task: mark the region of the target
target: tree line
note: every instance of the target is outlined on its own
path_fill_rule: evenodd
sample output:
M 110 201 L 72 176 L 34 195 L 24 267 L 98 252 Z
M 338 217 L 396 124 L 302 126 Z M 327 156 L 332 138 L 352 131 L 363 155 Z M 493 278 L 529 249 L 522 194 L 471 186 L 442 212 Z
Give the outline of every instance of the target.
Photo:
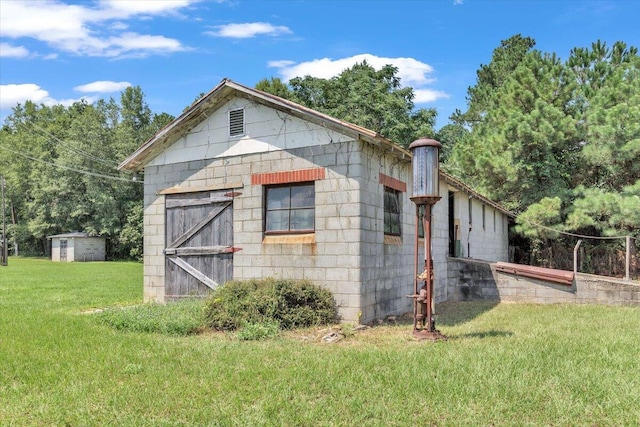
M 575 47 L 564 62 L 554 54 L 536 50 L 534 39 L 515 34 L 495 48 L 490 63 L 479 66 L 475 85 L 468 88 L 466 111 L 457 110 L 442 129 L 435 130 L 437 111 L 432 108 L 415 109 L 413 88 L 402 85 L 397 69 L 389 64 L 378 71 L 365 62 L 357 64 L 333 78 L 297 77 L 286 83 L 275 77 L 263 79 L 255 88 L 279 96 L 345 121 L 371 129 L 405 147 L 419 137 L 432 137 L 442 141 L 442 168 L 518 214 L 515 230 L 522 237 L 530 262 L 540 264 L 563 264 L 558 254 L 570 244 L 557 232 L 569 232 L 595 236 L 631 235 L 640 238 L 640 59 L 637 48 L 618 41 L 611 46 L 597 40 L 588 47 Z M 116 172 L 115 166 L 173 118 L 165 113 L 151 113 L 139 86 L 125 89 L 119 101 L 79 102 L 69 107 L 36 105 L 30 102 L 15 107 L 0 131 L 0 167 L 7 180 L 10 214 L 10 237 L 27 253 L 43 253 L 47 235 L 74 230 L 107 236 L 110 240 L 110 255 L 115 258 L 142 256 L 142 176 Z M 602 244 L 609 256 L 619 250 L 619 243 Z
M 10 245 L 24 255 L 42 255 L 47 253 L 49 235 L 76 231 L 108 237 L 108 256 L 112 259 L 142 259 L 143 177 L 117 171 L 118 164 L 154 133 L 174 118 L 167 114 L 153 114 L 144 100 L 144 95 L 140 87 L 129 87 L 122 92 L 119 100 L 100 100 L 92 104 L 82 101 L 67 107 L 38 105 L 28 101 L 13 108 L 11 115 L 6 118 L 0 132 L 0 174 L 5 176 L 8 231 Z
M 516 231 L 527 238 L 527 253 L 531 262 L 570 269 L 575 239 L 557 232 L 603 237 L 631 235 L 640 238 L 640 59 L 637 48 L 618 41 L 610 47 L 598 40 L 589 47 L 573 48 L 566 61 L 561 61 L 555 54 L 536 51 L 534 39 L 517 35 L 504 41 L 493 52 L 492 61 L 478 70 L 476 85 L 468 89 L 467 110 L 453 114 L 450 125 L 457 137 L 445 168 L 518 214 Z M 620 263 L 615 264 L 615 258 L 620 258 L 624 240 L 598 241 L 589 240 L 591 253 L 583 254 L 593 271 L 620 275 Z

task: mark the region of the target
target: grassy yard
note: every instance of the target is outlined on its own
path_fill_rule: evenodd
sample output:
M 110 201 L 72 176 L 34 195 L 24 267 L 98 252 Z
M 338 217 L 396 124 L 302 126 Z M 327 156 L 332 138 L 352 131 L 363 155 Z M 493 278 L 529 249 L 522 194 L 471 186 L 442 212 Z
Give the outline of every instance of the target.
M 308 426 L 489 426 L 631 426 L 640 424 L 640 308 L 625 307 L 465 303 L 440 305 L 439 327 L 450 339 L 446 342 L 430 343 L 411 340 L 409 325 L 383 325 L 363 331 L 334 344 L 323 344 L 314 339 L 317 330 L 299 331 L 266 341 L 241 341 L 220 333 L 185 337 L 117 331 L 99 322 L 96 315 L 85 313 L 97 308 L 141 303 L 142 295 L 142 266 L 134 263 L 52 263 L 48 261 L 10 258 L 9 267 L 0 267 L 0 426 L 237 426 L 260 425 Z

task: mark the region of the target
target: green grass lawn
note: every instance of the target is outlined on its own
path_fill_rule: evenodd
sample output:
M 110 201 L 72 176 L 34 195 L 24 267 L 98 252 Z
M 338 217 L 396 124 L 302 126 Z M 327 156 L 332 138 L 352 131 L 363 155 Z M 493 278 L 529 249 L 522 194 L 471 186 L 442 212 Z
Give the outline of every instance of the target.
M 298 331 L 265 341 L 241 341 L 228 335 L 211 333 L 185 337 L 114 330 L 98 320 L 92 309 L 142 303 L 142 266 L 135 263 L 54 263 L 44 260 L 10 258 L 8 267 L 0 267 L 0 426 L 238 426 L 261 425 L 308 426 L 408 426 L 412 425 L 495 426 L 631 426 L 640 425 L 640 308 L 624 307 L 468 303 L 444 304 L 439 307 L 439 329 L 449 337 L 448 342 L 417 342 L 411 339 L 410 325 L 383 325 L 358 333 L 332 345 L 316 341 L 317 330 Z

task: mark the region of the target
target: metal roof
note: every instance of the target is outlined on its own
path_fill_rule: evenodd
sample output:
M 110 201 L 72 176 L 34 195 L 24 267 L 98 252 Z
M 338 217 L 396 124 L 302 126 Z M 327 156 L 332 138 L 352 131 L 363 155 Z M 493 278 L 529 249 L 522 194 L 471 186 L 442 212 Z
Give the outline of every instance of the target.
M 101 238 L 105 239 L 105 237 L 99 236 L 89 236 L 88 233 L 84 232 L 69 232 L 71 233 L 66 233 L 54 235 L 51 235 L 46 237 L 47 239 L 58 238 Z

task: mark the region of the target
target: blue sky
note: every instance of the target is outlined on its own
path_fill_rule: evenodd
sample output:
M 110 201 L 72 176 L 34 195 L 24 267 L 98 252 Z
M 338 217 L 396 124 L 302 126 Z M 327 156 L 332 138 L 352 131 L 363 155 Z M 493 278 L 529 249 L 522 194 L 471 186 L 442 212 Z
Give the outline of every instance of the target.
M 82 98 L 92 102 L 100 98 L 119 97 L 120 91 L 130 85 L 141 86 L 152 112 L 166 112 L 176 116 L 200 94 L 209 90 L 226 77 L 250 87 L 266 77 L 288 78 L 307 74 L 328 78 L 365 58 L 376 67 L 389 63 L 397 66 L 404 85 L 412 86 L 416 93 L 416 107 L 435 107 L 438 112 L 438 128 L 447 123 L 449 115 L 457 108 L 466 110 L 466 88 L 475 84 L 477 68 L 490 61 L 492 52 L 502 41 L 517 33 L 534 38 L 540 51 L 554 52 L 564 61 L 573 47 L 586 47 L 599 39 L 610 45 L 619 40 L 640 47 L 640 0 L 581 1 L 577 0 L 498 1 L 488 0 L 376 1 L 282 1 L 108 0 L 98 1 L 0 0 L 0 120 L 4 120 L 15 105 L 28 99 L 48 105 L 61 103 L 67 105 Z

